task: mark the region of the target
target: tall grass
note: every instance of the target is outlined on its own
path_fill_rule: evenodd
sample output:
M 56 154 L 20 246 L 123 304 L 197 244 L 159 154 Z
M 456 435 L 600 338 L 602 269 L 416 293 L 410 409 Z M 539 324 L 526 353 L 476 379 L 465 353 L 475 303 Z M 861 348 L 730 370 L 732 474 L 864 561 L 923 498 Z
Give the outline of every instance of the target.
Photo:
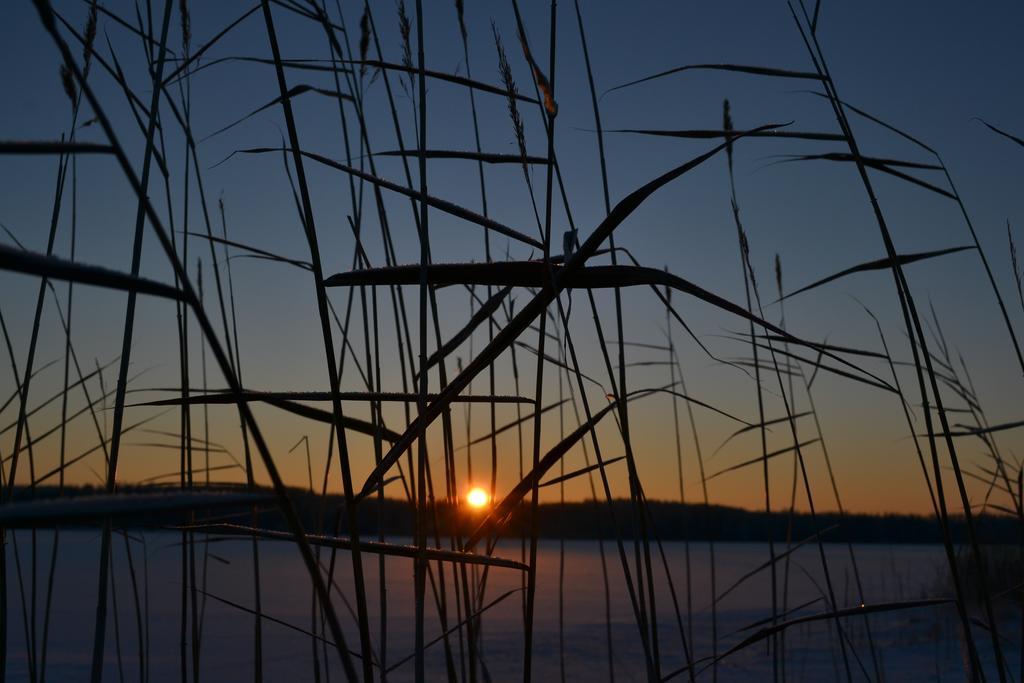
M 0 681 L 15 671 L 9 646 L 20 626 L 25 651 L 16 653 L 32 682 L 54 677 L 61 588 L 72 580 L 96 602 L 91 621 L 73 626 L 91 631 L 90 679 L 150 679 L 164 660 L 150 634 L 169 616 L 152 613 L 148 541 L 130 529 L 133 516 L 172 531 L 178 585 L 155 589 L 175 591 L 176 677 L 199 682 L 221 656 L 210 634 L 213 608 L 249 625 L 253 679 L 267 678 L 278 628 L 309 641 L 292 673 L 317 680 L 503 680 L 510 647 L 526 681 L 555 675 L 538 665 L 554 650 L 561 681 L 577 676 L 576 648 L 593 652 L 607 678 L 719 680 L 740 660 L 785 681 L 799 672 L 801 638 L 826 633 L 837 678 L 887 679 L 881 623 L 914 609 L 941 619 L 939 608 L 954 605 L 969 678 L 1009 680 L 1010 637 L 999 615 L 1019 586 L 990 585 L 993 556 L 982 543 L 981 511 L 1024 519 L 1023 467 L 997 435 L 1022 423 L 991 423 L 967 363 L 947 337 L 934 307 L 925 319 L 904 270 L 976 250 L 1022 372 L 1024 359 L 992 265 L 944 159 L 920 139 L 841 99 L 819 38 L 819 7 L 789 6 L 808 59 L 805 67 L 700 62 L 667 68 L 600 91 L 609 46 L 590 44 L 580 2 L 572 3 L 583 72 L 568 69 L 576 55 L 554 1 L 537 22 L 514 0 L 488 36 L 470 31 L 486 19 L 482 8 L 455 0 L 455 22 L 421 0 L 380 21 L 371 3 L 263 0 L 222 26 L 203 26 L 186 2 L 150 2 L 126 13 L 90 1 L 81 32 L 45 0 L 34 0 L 39 19 L 60 57 L 59 85 L 71 101 L 70 127 L 50 140 L 0 142 L 4 164 L 27 154 L 57 159 L 45 252 L 2 246 L 0 265 L 35 285 L 30 322 L 15 330 L 0 316 L 14 390 L 7 392 L 0 517 Z M 873 599 L 854 545 L 845 534 L 844 478 L 828 447 L 818 373 L 898 403 L 941 533 L 953 593 L 900 602 Z M 762 298 L 752 243 L 762 244 L 760 220 L 741 213 L 737 152 L 754 144 L 839 145 L 842 150 L 784 156 L 785 162 L 831 162 L 850 166 L 871 207 L 885 254 L 785 291 L 780 256 L 775 256 L 776 303 Z M 678 273 L 646 267 L 624 247 L 624 231 L 655 194 L 667 195 L 721 161 L 726 165 L 728 206 L 742 273 L 742 301 L 733 301 Z M 720 127 L 672 130 L 604 125 L 608 101 L 692 72 L 808 84 L 839 131 L 798 130 L 768 120 L 736 128 L 726 100 Z M 720 538 L 684 541 L 681 564 L 667 550 L 646 474 L 672 460 L 681 506 L 713 515 L 712 487 L 754 470 L 767 519 L 786 520 L 785 540 L 766 534 L 767 559 L 723 588 Z M 245 142 L 223 164 L 280 160 L 295 213 L 292 225 L 276 227 L 307 250 L 300 258 L 258 246 L 221 196 L 211 219 L 204 144 L 239 136 L 257 120 L 284 121 L 278 146 Z M 275 326 L 272 307 L 249 294 L 240 258 L 304 280 L 319 328 L 317 360 L 279 349 L 282 367 L 314 368 L 320 387 L 252 386 L 263 369 L 249 360 L 252 328 Z M 543 536 L 543 500 L 561 504 L 578 484 L 605 514 L 594 521 L 601 567 L 601 636 L 580 644 L 573 629 L 571 543 L 559 535 L 555 605 L 545 604 Z M 907 343 L 890 346 L 891 331 L 865 306 L 882 350 L 857 348 L 787 321 L 795 297 L 853 275 L 876 276 L 891 272 Z M 78 176 L 95 159 L 114 161 L 135 208 L 129 264 L 102 268 L 78 259 L 84 215 Z M 871 180 L 877 172 L 953 203 L 971 238 L 967 245 L 901 254 Z M 204 100 L 193 97 L 194 78 L 225 79 L 232 65 L 253 69 L 274 97 L 200 139 Z M 137 331 L 149 297 L 174 301 L 175 387 L 139 387 Z M 637 187 L 614 188 L 619 160 L 605 138 L 610 133 L 701 146 Z M 76 352 L 84 343 L 82 286 L 105 288 L 125 301 L 120 341 L 87 373 Z M 560 151 L 579 126 L 565 122 L 567 83 L 586 91 L 600 188 L 579 189 Z M 135 454 L 125 435 L 143 428 L 178 455 L 177 471 L 144 478 L 142 492 L 126 491 L 123 461 Z M 275 544 L 295 545 L 305 569 L 303 624 L 267 610 L 285 592 L 272 582 Z M 718 449 L 756 437 L 756 455 L 711 470 L 701 412 L 741 424 Z M 68 526 L 100 527 L 95 586 L 65 574 Z M 709 308 L 746 329 L 724 337 L 745 351 L 728 360 L 692 327 L 680 301 Z M 862 154 L 852 116 L 911 143 L 934 163 Z M 680 347 L 678 325 L 705 362 L 740 382 L 744 393 L 719 406 Z M 723 600 L 756 581 L 771 606 L 736 632 L 723 629 Z M 219 542 L 245 541 L 245 560 L 226 569 L 246 590 L 218 595 Z M 633 328 L 635 291 L 664 318 L 663 337 L 639 339 Z M 399 498 L 413 521 L 411 545 L 387 536 L 387 498 Z M 442 23 L 457 31 L 459 66 L 446 71 L 432 42 Z M 653 452 L 644 432 L 659 400 L 671 414 L 671 435 Z M 444 197 L 450 167 L 470 174 L 473 201 L 462 204 Z M 834 535 L 844 543 L 854 584 L 845 594 L 826 544 Z M 53 345 L 62 350 L 54 393 L 39 394 L 48 366 L 36 357 Z M 441 231 L 463 232 L 476 262 L 454 263 Z M 146 238 L 155 236 L 167 282 L 147 275 Z M 103 484 L 99 495 L 68 494 L 91 467 Z M 489 507 L 474 514 L 463 500 L 470 485 L 489 491 Z M 515 612 L 515 640 L 488 620 L 500 607 Z M 328 128 L 307 119 L 315 97 L 332 101 Z M 264 414 L 285 414 L 300 432 L 269 432 Z M 809 470 L 819 451 L 829 490 L 823 499 Z M 296 52 L 295 37 L 309 32 L 324 59 Z M 463 122 L 454 142 L 439 143 L 442 117 Z M 254 36 L 255 56 L 227 52 L 242 33 Z M 821 586 L 797 554 L 805 544 L 815 550 Z M 790 592 L 806 579 L 820 597 L 798 605 Z M 36 499 L 36 487 L 56 477 L 58 501 Z M 801 502 L 815 532 L 793 537 Z M 39 562 L 40 530 L 52 530 L 49 562 Z M 282 466 L 291 452 L 301 476 L 287 486 Z M 825 499 L 838 510 L 838 530 L 820 519 Z M 557 642 L 545 642 L 543 618 L 556 613 Z M 697 582 L 695 564 L 707 548 L 708 585 Z M 970 459 L 962 438 L 982 443 L 981 465 Z M 144 78 L 122 68 L 142 49 Z M 54 332 L 46 320 L 48 290 L 61 327 Z M 409 581 L 412 604 L 403 605 L 391 590 Z M 953 540 L 957 515 L 968 530 L 964 549 Z M 207 265 L 193 258 L 196 238 L 206 243 Z M 1013 276 L 1020 295 L 1020 274 L 1008 225 Z M 618 603 L 627 605 L 632 623 L 619 629 Z M 518 215 L 504 216 L 506 197 L 516 197 Z M 319 192 L 321 175 L 330 178 L 330 200 Z M 40 445 L 53 434 L 60 442 L 52 454 Z M 508 571 L 518 587 L 498 593 Z M 941 171 L 945 185 L 917 176 Z M 665 368 L 653 383 L 643 368 Z M 114 385 L 103 373 L 116 363 Z

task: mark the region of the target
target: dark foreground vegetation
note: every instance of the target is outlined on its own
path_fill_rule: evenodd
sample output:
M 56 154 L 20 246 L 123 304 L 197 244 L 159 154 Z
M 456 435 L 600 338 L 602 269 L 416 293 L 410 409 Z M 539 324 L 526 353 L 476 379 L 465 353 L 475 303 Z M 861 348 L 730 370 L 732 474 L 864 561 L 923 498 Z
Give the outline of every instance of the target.
M 1009 554 L 992 580 L 990 543 L 1017 541 L 1024 516 L 1024 467 L 1004 439 L 1024 424 L 1019 415 L 990 419 L 942 308 L 907 272 L 962 258 L 955 277 L 979 281 L 993 329 L 972 331 L 1005 356 L 1003 374 L 1019 378 L 1024 366 L 1015 319 L 1024 300 L 1012 229 L 999 226 L 999 245 L 1009 242 L 1016 296 L 1003 296 L 982 241 L 942 156 L 909 129 L 850 103 L 827 58 L 836 24 L 820 23 L 822 0 L 780 2 L 794 45 L 785 64 L 685 62 L 682 40 L 666 44 L 663 62 L 613 82 L 591 65 L 591 55 L 628 55 L 630 38 L 589 46 L 585 2 L 551 2 L 524 18 L 518 0 L 502 4 L 504 21 L 490 20 L 488 3 L 260 0 L 202 22 L 210 3 L 164 2 L 34 2 L 26 22 L 53 51 L 52 87 L 67 93 L 65 123 L 35 140 L 0 140 L 4 165 L 44 158 L 57 178 L 51 206 L 38 199 L 31 229 L 5 230 L 0 269 L 14 293 L 0 303 L 30 309 L 2 326 L 5 369 L 0 520 L 0 678 L 16 670 L 35 683 L 66 654 L 50 625 L 88 634 L 91 681 L 112 680 L 115 662 L 198 683 L 212 657 L 206 598 L 230 605 L 256 680 L 277 654 L 270 624 L 303 634 L 313 680 L 426 679 L 434 661 L 450 681 L 487 681 L 491 606 L 516 594 L 515 651 L 503 653 L 531 681 L 538 653 L 555 648 L 563 681 L 572 676 L 572 646 L 614 680 L 617 659 L 648 681 L 712 679 L 759 665 L 766 681 L 794 680 L 801 633 L 826 643 L 837 680 L 887 680 L 882 631 L 895 620 L 948 618 L 965 676 L 974 681 L 1024 679 L 1017 561 Z M 749 150 L 846 170 L 834 193 L 854 195 L 873 254 L 792 285 L 784 278 L 771 240 L 750 204 Z M 817 399 L 848 396 L 865 391 L 893 414 L 930 518 L 872 517 L 846 513 L 841 492 L 850 485 L 826 445 L 840 443 L 817 407 L 853 421 L 857 413 Z M 640 106 L 604 129 L 601 106 L 646 88 L 673 88 L 694 73 L 804 91 L 816 110 L 806 121 L 713 101 L 714 118 L 694 129 L 654 129 Z M 701 249 L 687 234 L 705 192 L 687 193 L 695 176 L 715 178 L 727 239 L 736 293 L 716 293 L 695 274 L 639 262 L 630 250 L 655 198 L 680 197 L 673 249 Z M 893 600 L 866 592 L 854 542 L 940 543 L 950 579 L 928 598 Z M 566 642 L 565 544 L 557 573 L 539 574 L 538 538 L 600 538 L 600 571 L 590 576 L 604 620 L 575 642 Z M 786 323 L 792 298 L 854 275 L 884 282 L 885 303 L 857 311 L 866 334 L 852 342 L 825 329 Z M 286 213 L 265 229 L 287 241 L 288 256 L 252 225 L 238 225 L 210 170 L 220 161 L 275 177 Z M 293 334 L 315 351 L 252 362 L 268 330 L 286 326 L 240 266 L 255 260 L 282 282 L 292 276 L 310 317 Z M 151 644 L 145 539 L 117 530 L 142 524 L 175 528 L 173 577 L 153 590 L 174 595 L 175 637 Z M 767 604 L 730 627 L 716 605 L 727 589 L 714 553 L 718 541 L 756 541 L 763 558 L 748 575 Z M 956 242 L 904 252 L 906 220 L 887 199 L 902 191 L 940 203 L 957 228 Z M 268 542 L 286 542 L 303 564 L 302 609 L 283 620 L 263 610 L 278 588 L 267 569 Z M 229 603 L 209 589 L 209 536 L 242 536 L 244 558 L 229 566 L 246 590 Z M 96 525 L 93 580 L 62 569 L 62 527 Z M 174 369 L 167 383 L 139 385 L 141 341 L 158 314 L 171 332 L 152 343 Z M 202 78 L 227 91 L 250 79 L 263 85 L 259 101 L 238 101 L 215 123 L 197 95 Z M 176 485 L 134 490 L 125 477 L 149 447 L 175 454 L 174 466 L 150 478 Z M 604 147 L 607 135 L 664 144 L 673 157 L 654 169 Z M 710 420 L 754 446 L 740 463 L 711 468 Z M 666 558 L 666 538 L 705 543 L 711 571 L 698 578 Z M 679 480 L 679 504 L 652 501 L 640 473 L 654 460 Z M 82 184 L 97 170 L 128 221 L 87 211 Z M 673 417 L 674 452 L 636 437 L 654 404 Z M 796 546 L 805 546 L 815 565 L 815 599 L 795 605 Z M 715 495 L 741 475 L 764 513 L 715 506 Z M 114 313 L 100 348 L 84 341 L 96 287 Z M 309 492 L 295 488 L 278 440 L 304 443 Z M 443 24 L 462 55 L 457 64 L 440 63 L 423 27 Z M 710 364 L 737 382 L 722 405 L 694 374 Z M 90 600 L 89 616 L 64 624 L 60 592 L 67 584 Z M 639 299 L 663 326 L 644 336 L 631 326 L 629 306 Z M 583 131 L 589 144 L 573 153 L 594 172 L 584 188 L 563 143 Z M 583 111 L 565 114 L 562 84 L 586 84 Z M 489 504 L 475 514 L 461 503 L 468 485 L 484 481 Z M 557 604 L 558 638 L 541 639 L 537 614 Z M 232 139 L 227 159 L 210 151 L 210 137 L 263 130 Z M 495 597 L 493 572 L 516 571 L 515 588 Z M 393 647 L 399 621 L 412 632 L 404 659 Z M 799 207 L 819 191 L 796 188 L 780 201 Z M 726 322 L 712 333 L 696 323 L 695 309 Z M 387 589 L 388 577 L 411 584 L 401 605 Z M 439 123 L 459 115 L 458 139 L 442 139 Z M 566 482 L 579 484 L 589 502 L 565 503 Z M 121 247 L 101 264 L 89 240 Z M 73 489 L 92 469 L 100 494 Z M 209 432 L 231 425 L 230 443 L 217 447 Z M 871 41 L 834 40 L 848 50 L 871 50 Z M 830 250 L 828 223 L 811 249 Z M 612 621 L 612 604 L 629 599 L 624 618 Z M 1024 145 L 1013 133 L 991 128 L 1008 145 Z M 852 571 L 837 571 L 834 541 Z M 697 494 L 684 505 L 684 471 Z M 662 367 L 658 383 L 638 368 Z M 173 639 L 175 657 L 155 655 Z M 222 475 L 240 487 L 218 488 Z

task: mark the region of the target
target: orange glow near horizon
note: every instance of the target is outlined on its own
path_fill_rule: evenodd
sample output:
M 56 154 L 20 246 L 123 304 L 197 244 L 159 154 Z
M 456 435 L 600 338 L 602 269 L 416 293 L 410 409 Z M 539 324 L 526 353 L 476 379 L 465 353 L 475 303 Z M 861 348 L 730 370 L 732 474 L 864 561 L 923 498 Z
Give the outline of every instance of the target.
M 474 487 L 467 493 L 466 500 L 470 507 L 478 510 L 484 508 L 489 502 L 490 498 L 486 491 L 479 487 Z

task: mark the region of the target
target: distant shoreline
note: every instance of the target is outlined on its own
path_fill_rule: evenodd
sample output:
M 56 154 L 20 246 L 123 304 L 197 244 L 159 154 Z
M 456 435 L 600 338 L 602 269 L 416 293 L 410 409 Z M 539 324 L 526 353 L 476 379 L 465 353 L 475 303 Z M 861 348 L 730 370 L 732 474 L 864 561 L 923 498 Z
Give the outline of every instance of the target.
M 815 518 L 806 513 L 775 512 L 769 514 L 734 507 L 697 505 L 660 501 L 647 501 L 648 525 L 658 539 L 665 541 L 767 542 L 769 538 L 781 542 L 814 541 L 819 535 L 824 542 L 899 544 L 942 544 L 941 526 L 935 517 L 903 514 L 857 514 L 819 513 Z M 591 539 L 615 539 L 612 510 L 623 538 L 632 538 L 632 503 L 628 500 L 615 500 L 611 506 L 604 502 L 543 503 L 538 508 L 538 525 L 540 538 Z M 361 535 L 411 536 L 414 530 L 412 513 L 406 500 L 369 498 L 359 505 L 359 530 Z M 332 533 L 337 518 L 340 534 L 348 535 L 342 495 L 333 493 L 322 499 L 302 489 L 288 490 L 307 531 Z M 975 520 L 981 543 L 1014 544 L 1020 543 L 1020 521 L 1010 515 L 976 515 Z M 482 513 L 452 508 L 441 502 L 437 507 L 437 522 L 446 535 L 455 520 L 462 535 L 469 535 L 482 518 Z M 117 525 L 127 528 L 170 526 L 181 524 L 185 517 L 181 513 L 118 518 Z M 528 530 L 528 505 L 512 511 L 504 536 L 515 537 Z M 259 526 L 270 529 L 285 529 L 283 518 L 273 505 L 260 505 Z M 37 487 L 34 493 L 20 486 L 15 493 L 16 501 L 51 499 L 58 495 L 57 487 Z M 220 510 L 210 514 L 219 522 L 230 521 L 250 525 L 251 510 Z M 950 517 L 952 540 L 959 545 L 969 538 L 962 516 Z M 66 497 L 96 496 L 104 493 L 99 488 L 88 486 L 64 487 Z M 168 493 L 178 489 L 127 486 L 119 488 L 120 493 Z M 78 520 L 60 526 L 96 526 L 98 520 Z M 196 512 L 197 523 L 207 517 L 201 510 Z M 219 487 L 215 490 L 239 491 L 237 487 Z

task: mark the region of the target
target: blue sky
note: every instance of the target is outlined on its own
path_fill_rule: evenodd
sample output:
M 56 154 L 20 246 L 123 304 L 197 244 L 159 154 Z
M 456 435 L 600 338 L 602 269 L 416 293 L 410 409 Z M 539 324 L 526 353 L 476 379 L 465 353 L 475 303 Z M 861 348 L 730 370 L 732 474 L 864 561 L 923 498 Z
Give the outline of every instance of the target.
M 1022 149 L 988 131 L 974 116 L 1018 133 L 1022 132 L 1024 49 L 1018 36 L 1024 13 L 1019 3 L 824 3 L 818 33 L 841 96 L 933 145 L 949 165 L 1018 327 L 1022 321 L 1009 261 L 1005 223 L 1024 224 L 1020 192 Z M 779 163 L 780 155 L 841 151 L 837 144 L 748 139 L 736 145 L 736 185 L 754 265 L 766 300 L 775 299 L 771 263 L 780 254 L 788 289 L 885 253 L 863 188 L 851 165 L 825 162 Z M 582 10 L 598 90 L 683 64 L 723 62 L 808 70 L 812 67 L 785 2 L 583 3 Z M 689 72 L 607 94 L 599 101 L 605 129 L 719 128 L 726 97 L 738 128 L 792 121 L 794 130 L 837 131 L 828 103 L 805 92 L 808 82 L 715 72 Z M 615 238 L 643 264 L 668 269 L 738 303 L 744 297 L 723 156 L 658 192 L 617 231 Z M 820 378 L 814 396 L 847 503 L 856 510 L 925 510 L 928 500 L 896 401 L 839 378 Z M 312 280 L 303 271 L 250 259 L 232 260 L 246 383 L 258 389 L 327 389 Z M 232 239 L 299 259 L 309 255 L 279 155 L 230 155 L 237 149 L 280 146 L 285 123 L 277 106 L 199 145 L 208 209 L 223 196 Z M 921 307 L 932 301 L 950 340 L 962 353 L 992 423 L 1019 419 L 1020 372 L 976 254 L 962 253 L 907 268 Z M 0 139 L 55 139 L 68 130 L 71 109 L 59 83 L 57 53 L 28 2 L 5 5 L 0 40 L 5 106 L 0 107 Z M 558 5 L 556 146 L 576 227 L 584 238 L 604 216 L 590 102 L 573 4 Z M 908 356 L 890 274 L 879 272 L 849 278 L 786 302 L 787 324 L 800 337 L 878 350 L 877 334 L 853 296 L 873 307 L 900 359 Z M 78 260 L 128 270 L 136 203 L 112 160 L 93 157 L 78 162 Z M 872 179 L 901 253 L 968 244 L 969 235 L 955 203 L 877 173 Z M 191 76 L 192 125 L 199 139 L 265 104 L 279 93 L 271 66 L 227 61 Z M 31 249 L 44 250 L 52 205 L 56 158 L 3 156 L 0 162 L 0 221 Z M 612 201 L 710 146 L 708 142 L 607 133 Z M 349 269 L 353 252 L 347 180 L 337 170 L 307 164 L 325 274 Z M 466 12 L 473 77 L 499 83 L 491 21 L 501 32 L 520 90 L 532 91 L 509 2 L 468 2 Z M 636 406 L 640 469 L 651 498 L 677 497 L 671 404 L 661 397 Z M 673 326 L 691 393 L 750 420 L 757 416 L 750 378 L 714 363 Z M 148 371 L 136 387 L 170 386 L 176 382 L 177 360 L 173 307 L 147 300 L 138 319 L 132 365 Z M 119 348 L 125 296 L 81 287 L 75 298 L 75 340 L 81 358 L 111 360 Z M 466 90 L 437 81 L 428 82 L 428 148 L 471 149 L 472 127 Z M 488 202 L 491 216 L 532 236 L 537 230 L 520 168 L 487 167 Z M 453 3 L 428 2 L 424 33 L 428 69 L 466 73 Z M 344 161 L 337 105 L 311 93 L 294 102 L 304 148 Z M 304 483 L 306 465 L 286 450 L 307 432 L 322 464 L 327 431 L 267 409 L 257 411 L 289 482 Z M 9 323 L 19 364 L 24 363 L 37 285 L 30 277 L 0 274 L 0 309 Z M 430 241 L 437 261 L 483 260 L 481 228 L 432 210 Z M 150 96 L 140 40 L 101 14 L 97 48 L 108 59 L 111 45 L 140 99 Z M 480 210 L 476 167 L 464 161 L 431 161 L 427 177 L 431 194 Z M 746 354 L 746 348 L 719 336 L 743 326 L 702 304 L 676 295 L 673 300 L 701 340 L 726 358 Z M 273 14 L 286 58 L 322 59 L 330 55 L 322 29 L 276 6 Z M 117 85 L 95 65 L 90 79 L 135 163 L 141 164 L 143 138 Z M 665 312 L 647 290 L 626 293 L 625 326 L 629 340 L 662 343 Z M 483 149 L 514 154 L 517 149 L 502 96 L 477 94 Z M 257 10 L 208 53 L 208 57 L 270 57 L 265 26 Z M 381 78 L 365 80 L 369 135 L 375 152 L 397 147 Z M 202 44 L 253 5 L 249 3 L 191 3 L 193 44 Z M 177 455 L 137 445 L 153 439 L 135 435 L 120 472 L 126 481 L 175 470 Z M 571 329 L 587 373 L 602 382 L 605 377 L 586 300 L 575 295 Z M 930 162 L 919 150 L 869 123 L 855 119 L 855 132 L 866 154 Z M 387 209 L 401 262 L 416 262 L 419 248 L 407 199 L 388 194 Z M 175 228 L 182 228 L 184 172 L 183 138 L 164 107 Z M 709 487 L 712 499 L 729 504 L 759 505 L 758 478 L 753 472 L 718 479 Z M 395 4 L 384 2 L 371 5 L 386 60 L 398 62 L 402 52 Z M 548 5 L 523 2 L 530 43 L 541 65 L 548 64 Z M 469 316 L 466 292 L 441 292 L 441 325 L 449 335 Z M 51 300 L 47 300 L 39 362 L 60 358 L 64 347 Z M 231 410 L 212 411 L 211 438 L 240 453 L 236 420 Z M 700 437 L 707 456 L 733 428 L 727 421 L 698 411 Z M 384 386 L 400 389 L 392 327 L 383 323 Z M 757 441 L 734 442 L 707 464 L 710 472 L 756 454 Z M 414 146 L 415 106 L 392 75 L 406 146 Z M 149 232 L 141 268 L 148 277 L 169 279 L 165 258 Z M 537 108 L 523 106 L 528 150 L 543 155 L 545 140 Z M 366 193 L 366 246 L 374 265 L 383 262 L 378 220 Z M 500 483 L 511 485 L 517 457 L 512 440 L 503 443 Z M 664 384 L 664 366 L 637 367 L 633 386 Z M 85 4 L 63 1 L 55 6 L 79 31 L 85 22 Z M 289 83 L 334 87 L 322 73 L 288 71 Z M 60 387 L 59 363 L 36 384 L 39 398 Z M 68 253 L 70 203 L 64 203 L 56 251 Z M 699 496 L 695 458 L 686 450 L 687 496 Z M 189 230 L 205 230 L 191 177 Z M 354 44 L 362 5 L 341 3 Z M 192 239 L 189 269 L 201 257 L 210 283 L 208 246 Z M 397 160 L 378 159 L 379 174 L 404 183 Z M 524 393 L 532 391 L 533 360 L 520 350 Z M 809 455 L 816 490 L 825 493 L 819 450 Z M 610 294 L 597 295 L 610 338 L 613 313 Z M 365 472 L 373 452 L 357 438 L 357 472 Z M 96 441 L 85 422 L 71 430 L 84 449 Z M 499 362 L 499 390 L 511 391 L 510 362 Z M 111 2 L 103 6 L 134 22 L 133 4 Z M 556 241 L 570 222 L 558 202 L 554 219 Z M 776 465 L 780 491 L 788 489 L 790 461 Z M 200 376 L 197 331 L 193 328 L 193 383 Z M 167 218 L 162 180 L 150 192 Z M 558 439 L 559 420 L 545 425 L 545 443 Z M 982 463 L 976 444 L 963 444 L 968 462 Z M 57 445 L 47 441 L 37 457 L 54 461 Z M 31 426 L 41 432 L 55 417 L 44 411 Z M 103 138 L 94 125 L 77 133 L 82 140 Z M 181 52 L 176 9 L 170 43 Z M 473 471 L 488 471 L 488 457 L 480 450 Z M 528 248 L 510 245 L 511 259 L 530 257 Z M 559 390 L 553 370 L 544 389 L 549 398 Z M 479 408 L 472 417 L 474 435 L 486 426 Z M 358 389 L 358 376 L 348 367 L 343 384 Z M 566 495 L 582 497 L 589 489 L 579 480 Z M 541 194 L 545 179 L 538 166 L 532 182 Z M 631 351 L 630 361 L 653 360 L 649 352 Z M 494 257 L 505 258 L 507 240 L 498 239 Z M 610 451 L 620 450 L 609 424 L 606 438 Z M 1000 443 L 1011 451 L 1019 439 L 1011 432 Z M 5 363 L 0 386 L 15 387 Z M 362 329 L 355 329 L 352 341 L 362 355 Z M 84 465 L 71 478 L 95 480 Z M 334 290 L 333 301 L 343 309 L 347 294 Z M 389 425 L 404 419 L 398 409 L 388 414 Z M 151 414 L 150 409 L 132 409 L 129 419 Z M 512 418 L 514 410 L 502 407 L 499 422 Z M 210 386 L 223 386 L 211 365 Z M 466 430 L 460 407 L 455 432 Z M 788 435 L 773 433 L 780 448 Z M 583 463 L 574 451 L 568 466 Z

